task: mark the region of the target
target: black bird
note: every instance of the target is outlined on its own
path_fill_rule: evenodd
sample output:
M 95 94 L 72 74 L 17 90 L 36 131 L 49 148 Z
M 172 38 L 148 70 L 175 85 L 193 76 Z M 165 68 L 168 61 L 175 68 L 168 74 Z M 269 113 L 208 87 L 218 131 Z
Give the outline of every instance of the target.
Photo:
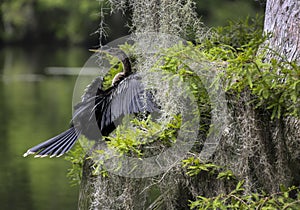
M 95 52 L 104 52 L 116 57 L 123 63 L 123 72 L 118 73 L 114 78 L 112 82 L 112 86 L 105 90 L 102 87 L 103 77 L 96 77 L 93 82 L 87 87 L 85 92 L 82 97 L 82 101 L 74 106 L 74 113 L 71 121 L 71 125 L 69 129 L 54 137 L 31 148 L 23 155 L 25 157 L 31 154 L 36 154 L 35 157 L 45 157 L 49 155 L 51 157 L 58 157 L 69 151 L 78 139 L 81 134 L 85 135 L 87 138 L 96 140 L 101 138 L 101 136 L 107 136 L 113 131 L 114 131 L 119 121 L 127 114 L 150 113 L 158 110 L 156 105 L 153 99 L 153 95 L 146 91 L 141 81 L 141 76 L 136 73 L 132 73 L 131 64 L 127 55 L 121 50 L 117 48 L 108 48 L 106 49 L 92 50 Z

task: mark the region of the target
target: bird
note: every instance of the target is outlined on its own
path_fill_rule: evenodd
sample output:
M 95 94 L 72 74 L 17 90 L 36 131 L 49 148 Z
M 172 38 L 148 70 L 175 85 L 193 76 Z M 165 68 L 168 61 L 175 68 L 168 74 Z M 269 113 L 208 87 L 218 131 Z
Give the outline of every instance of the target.
M 103 47 L 99 49 L 89 50 L 96 53 L 105 53 L 117 57 L 123 65 L 123 71 L 116 74 L 112 80 L 112 84 L 109 88 L 105 89 L 102 87 L 103 81 L 103 77 L 99 76 L 94 79 L 87 87 L 79 103 L 74 106 L 74 110 L 69 129 L 29 149 L 24 153 L 24 157 L 33 154 L 37 157 L 44 157 L 48 156 L 53 157 L 59 157 L 68 152 L 79 138 L 81 134 L 92 140 L 101 139 L 101 136 L 107 136 L 114 131 L 124 116 L 131 114 L 135 114 L 144 113 L 148 114 L 159 110 L 153 95 L 150 91 L 146 91 L 144 86 L 142 83 L 142 78 L 140 74 L 132 71 L 131 61 L 124 51 L 118 48 L 106 47 L 108 48 Z

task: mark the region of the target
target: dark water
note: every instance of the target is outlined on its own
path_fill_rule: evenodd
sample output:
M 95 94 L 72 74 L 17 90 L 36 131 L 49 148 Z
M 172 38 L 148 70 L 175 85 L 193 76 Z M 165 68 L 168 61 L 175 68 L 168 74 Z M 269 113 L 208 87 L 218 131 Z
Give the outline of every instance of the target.
M 23 154 L 28 148 L 57 134 L 67 128 L 72 112 L 71 106 L 73 89 L 76 78 L 76 76 L 65 76 L 51 75 L 47 74 L 45 69 L 50 66 L 67 67 L 82 67 L 90 55 L 87 49 L 74 48 L 62 49 L 52 49 L 40 48 L 34 49 L 12 48 L 0 49 L 0 210 L 68 210 L 77 209 L 78 191 L 78 187 L 71 187 L 66 176 L 70 163 L 61 158 L 49 159 L 51 158 L 37 159 L 31 157 L 23 158 Z

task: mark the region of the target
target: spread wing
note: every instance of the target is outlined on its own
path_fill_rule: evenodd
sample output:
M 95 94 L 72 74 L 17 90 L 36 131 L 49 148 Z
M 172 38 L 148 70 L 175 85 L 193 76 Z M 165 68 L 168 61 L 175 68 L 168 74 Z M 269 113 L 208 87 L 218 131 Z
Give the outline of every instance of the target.
M 145 90 L 144 86 L 141 81 L 141 77 L 137 74 L 132 74 L 117 84 L 105 91 L 99 90 L 96 100 L 95 108 L 95 112 L 97 120 L 98 126 L 100 128 L 102 135 L 106 136 L 110 133 L 116 128 L 118 120 L 122 119 L 122 117 L 129 114 L 140 113 L 150 113 L 158 110 L 156 105 L 150 92 Z
M 96 77 L 86 89 L 85 92 L 82 97 L 82 101 L 75 105 L 72 120 L 72 125 L 89 139 L 99 139 L 100 135 L 99 129 L 97 123 L 95 116 L 95 109 L 94 111 L 96 100 L 98 97 L 98 93 L 101 89 L 103 81 L 103 77 Z
M 95 139 L 99 138 L 99 129 L 103 136 L 107 136 L 115 129 L 118 124 L 118 121 L 122 119 L 125 115 L 141 113 L 150 113 L 158 110 L 154 100 L 153 96 L 150 92 L 145 90 L 144 86 L 141 81 L 142 77 L 137 74 L 132 74 L 121 81 L 117 84 L 111 87 L 106 90 L 102 90 L 101 86 L 103 81 L 101 77 L 96 78 L 87 89 L 82 98 L 82 102 L 78 103 L 74 108 L 74 112 L 72 122 L 80 132 L 90 139 Z
M 87 88 L 85 93 L 82 97 L 82 101 L 75 106 L 71 126 L 69 129 L 58 135 L 29 149 L 24 155 L 25 156 L 36 153 L 36 157 L 44 157 L 48 155 L 51 157 L 57 156 L 58 157 L 69 151 L 74 144 L 78 139 L 81 133 L 82 134 L 91 139 L 97 139 L 101 136 L 99 134 L 106 136 L 115 129 L 117 125 L 116 121 L 121 119 L 124 115 L 145 112 L 151 113 L 158 110 L 151 93 L 146 90 L 141 82 L 141 77 L 134 74 L 127 77 L 116 85 L 106 90 L 101 90 L 102 81 L 103 81 L 101 77 L 97 77 Z
M 44 157 L 49 155 L 51 157 L 58 157 L 69 151 L 78 139 L 81 133 L 86 134 L 84 135 L 90 134 L 89 138 L 95 139 L 97 137 L 96 135 L 92 136 L 93 132 L 89 132 L 93 129 L 90 128 L 91 123 L 84 123 L 90 121 L 91 114 L 95 103 L 96 94 L 98 90 L 102 83 L 102 77 L 98 77 L 86 88 L 85 93 L 82 97 L 82 101 L 74 107 L 74 112 L 71 125 L 69 129 L 56 136 L 33 147 L 27 150 L 23 157 L 25 157 L 31 154 L 36 154 L 35 158 L 36 157 Z M 97 126 L 96 125 L 96 129 L 99 130 Z
M 102 77 L 96 77 L 91 83 L 91 84 L 86 87 L 85 92 L 82 96 L 82 101 L 75 105 L 74 107 L 74 111 L 72 120 L 78 119 L 81 121 L 85 121 L 84 118 L 90 118 L 92 111 L 94 107 L 97 96 L 97 94 L 101 88 L 102 87 L 103 79 Z

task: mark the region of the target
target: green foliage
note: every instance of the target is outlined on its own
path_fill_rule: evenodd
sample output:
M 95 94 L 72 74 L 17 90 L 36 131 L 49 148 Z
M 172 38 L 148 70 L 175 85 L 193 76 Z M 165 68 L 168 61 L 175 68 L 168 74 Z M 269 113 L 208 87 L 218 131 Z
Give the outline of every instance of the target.
M 109 158 L 105 151 L 103 150 L 94 150 L 93 153 L 88 159 L 96 160 L 93 164 L 93 166 L 92 175 L 96 175 L 94 176 L 101 175 L 103 177 L 108 177 L 108 172 L 105 167 L 104 163 L 105 159 L 99 158 L 99 156 L 103 157 L 104 156 L 105 158 Z
M 167 50 L 164 59 L 164 64 L 161 69 L 172 73 L 190 82 L 193 92 L 196 93 L 201 90 L 201 81 L 205 80 L 205 75 L 201 78 L 192 71 L 185 63 L 188 58 L 196 63 L 203 64 L 210 62 L 210 65 L 215 65 L 218 71 L 214 83 L 215 87 L 219 89 L 219 84 L 223 83 L 224 88 L 227 93 L 238 99 L 240 95 L 246 91 L 251 93 L 253 100 L 249 102 L 256 108 L 269 111 L 271 119 L 278 118 L 288 115 L 296 116 L 300 116 L 300 66 L 294 61 L 289 61 L 284 58 L 274 59 L 268 60 L 268 56 L 272 51 L 262 44 L 270 37 L 267 35 L 263 36 L 261 29 L 255 21 L 247 19 L 244 23 L 231 23 L 226 27 L 217 29 L 219 35 L 203 40 L 203 42 L 195 46 L 189 45 L 180 45 Z M 204 104 L 209 102 L 208 97 L 204 97 L 202 90 L 202 97 L 196 97 L 199 99 L 205 99 Z M 262 21 L 259 17 L 256 21 Z
M 223 167 L 216 165 L 212 163 L 208 163 L 202 162 L 199 158 L 192 157 L 182 160 L 182 167 L 187 169 L 187 170 L 186 174 L 190 176 L 195 176 L 201 173 L 202 172 L 206 172 L 210 174 L 211 175 L 216 176 L 217 179 L 221 179 L 232 180 L 236 179 L 236 178 L 232 171 Z
M 70 180 L 71 185 L 76 185 L 80 184 L 82 176 L 82 170 L 84 161 L 85 153 L 85 152 L 82 146 L 78 143 L 76 143 L 72 150 L 67 153 L 65 157 L 65 160 L 69 161 L 71 164 L 71 166 L 68 172 L 67 176 Z M 83 141 L 82 139 L 81 141 Z
M 207 126 L 209 122 L 204 122 L 210 118 L 211 105 L 210 98 L 208 95 L 207 88 L 204 84 L 204 81 L 207 79 L 202 75 L 198 75 L 189 65 L 186 60 L 191 58 L 195 52 L 195 47 L 189 42 L 187 47 L 181 43 L 169 49 L 165 49 L 161 52 L 164 56 L 161 57 L 154 66 L 153 69 L 159 69 L 163 73 L 167 73 L 169 81 L 174 77 L 178 78 L 186 84 L 188 85 L 190 91 L 194 96 L 197 102 L 198 107 L 201 114 L 200 118 L 202 119 L 201 125 L 201 129 Z
M 256 80 L 255 84 L 252 88 L 252 93 L 258 96 L 257 100 L 256 98 L 257 107 L 261 106 L 265 103 L 268 104 L 266 108 L 272 110 L 272 118 L 276 117 L 279 118 L 284 114 L 290 114 L 294 116 L 300 116 L 300 108 L 299 104 L 300 100 L 300 67 L 294 62 L 287 62 L 289 61 L 279 62 L 275 59 L 271 59 L 271 64 L 267 70 L 270 72 L 263 70 L 258 76 L 262 78 Z
M 218 46 L 219 44 L 224 46 L 226 45 L 231 47 L 237 50 L 252 40 L 259 40 L 262 38 L 263 30 L 263 17 L 261 16 L 256 15 L 256 17 L 249 18 L 251 17 L 247 16 L 245 20 L 232 21 L 228 21 L 228 24 L 222 27 L 217 27 L 212 29 L 212 30 L 215 35 L 209 40 L 205 43 L 210 45 L 208 46 Z
M 109 136 L 105 137 L 107 140 L 107 145 L 109 150 L 95 150 L 93 156 L 96 156 L 92 160 L 97 160 L 94 164 L 93 174 L 97 175 L 101 175 L 105 177 L 109 175 L 105 168 L 105 161 L 111 158 L 112 153 L 117 156 L 124 156 L 122 155 L 138 158 L 145 158 L 148 156 L 152 156 L 156 154 L 160 154 L 164 149 L 170 147 L 176 140 L 177 132 L 181 125 L 181 116 L 175 116 L 165 127 L 151 119 L 151 114 L 147 117 L 143 116 L 138 116 L 137 118 L 133 118 L 130 116 L 124 117 L 122 124 L 118 126 L 114 132 Z M 98 159 L 98 155 L 101 155 L 102 158 Z
M 154 150 L 159 151 L 165 147 L 171 146 L 176 140 L 177 132 L 181 125 L 181 116 L 174 116 L 173 120 L 171 121 L 164 127 L 160 124 L 151 120 L 151 114 L 146 119 L 142 119 L 134 118 L 127 123 L 124 123 L 127 119 L 123 120 L 123 125 L 118 126 L 115 132 L 115 135 L 109 136 L 106 138 L 109 140 L 107 143 L 109 147 L 114 149 L 121 155 L 125 154 L 137 157 L 142 157 L 146 154 L 149 153 L 153 154 Z M 151 150 L 146 148 L 151 145 Z M 132 129 L 127 128 L 131 125 Z
M 243 187 L 245 181 L 239 181 L 234 190 L 227 194 L 220 194 L 215 197 L 209 198 L 201 196 L 197 196 L 197 199 L 194 201 L 190 201 L 190 209 L 197 209 L 201 210 L 205 209 L 209 210 L 218 209 L 230 209 L 234 210 L 247 209 L 260 209 L 264 210 L 279 209 L 284 209 L 295 210 L 300 208 L 300 193 L 298 188 L 294 187 L 286 188 L 281 186 L 280 192 L 268 195 L 264 192 L 257 192 L 249 194 L 245 192 L 247 191 Z M 298 193 L 297 198 L 293 198 L 289 195 L 292 193 Z
M 270 110 L 272 119 L 279 118 L 284 115 L 300 116 L 300 110 L 299 104 L 300 88 L 299 82 L 300 76 L 300 67 L 294 62 L 284 61 L 280 61 L 273 59 L 269 62 L 265 62 L 267 50 L 262 48 L 259 54 L 258 52 L 258 48 L 264 40 L 263 38 L 258 40 L 252 40 L 247 44 L 238 49 L 239 53 L 234 49 L 229 47 L 221 49 L 210 49 L 210 52 L 218 56 L 227 62 L 226 70 L 225 74 L 219 74 L 226 83 L 225 88 L 227 92 L 238 96 L 241 93 L 249 90 L 253 97 L 253 101 L 251 101 L 256 108 L 260 108 Z
M 300 87 L 299 83 L 300 77 L 300 68 L 295 61 L 289 61 L 284 58 L 280 58 L 280 61 L 272 58 L 268 63 L 267 61 L 270 51 L 267 46 L 262 45 L 268 39 L 268 35 L 263 36 L 261 29 L 255 21 L 262 22 L 259 17 L 256 21 L 253 20 L 249 23 L 248 19 L 243 23 L 231 23 L 226 27 L 218 29 L 218 41 L 207 39 L 204 43 L 200 45 L 201 49 L 206 54 L 207 58 L 213 61 L 217 61 L 221 60 L 226 62 L 225 71 L 219 74 L 218 81 L 224 81 L 225 85 L 225 90 L 233 95 L 239 96 L 239 94 L 245 91 L 250 91 L 253 97 L 253 103 L 256 108 L 260 108 L 270 110 L 272 119 L 279 118 L 284 115 L 300 116 L 300 108 L 299 104 L 300 92 Z
M 230 192 L 226 194 L 220 194 L 214 197 L 197 196 L 196 200 L 190 202 L 190 209 L 208 209 L 206 210 L 215 209 L 231 209 L 235 210 L 244 209 L 288 209 L 293 210 L 299 209 L 300 205 L 300 193 L 299 188 L 293 187 L 287 188 L 283 186 L 280 186 L 280 192 L 269 194 L 262 191 L 249 193 L 244 187 L 244 180 L 237 182 L 235 188 Z M 217 179 L 236 180 L 237 178 L 232 171 L 220 166 L 210 163 L 206 163 L 202 162 L 199 158 L 192 157 L 182 160 L 182 166 L 187 169 L 186 174 L 193 177 L 202 173 L 207 173 Z

